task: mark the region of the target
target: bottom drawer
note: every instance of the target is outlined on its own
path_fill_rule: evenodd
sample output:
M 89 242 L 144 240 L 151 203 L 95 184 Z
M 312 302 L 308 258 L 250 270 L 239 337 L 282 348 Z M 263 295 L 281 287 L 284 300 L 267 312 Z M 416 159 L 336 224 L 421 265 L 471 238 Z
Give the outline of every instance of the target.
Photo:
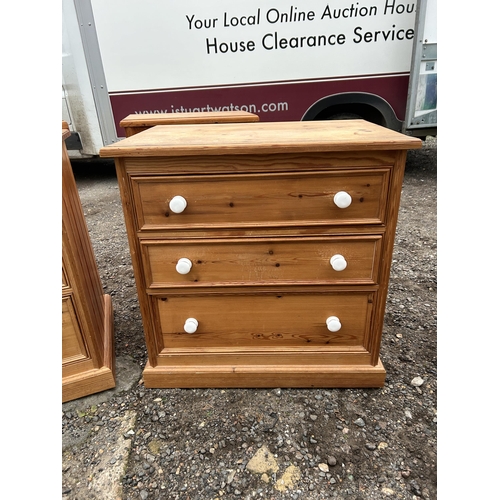
M 371 314 L 374 292 L 343 292 L 297 293 L 286 292 L 258 294 L 169 296 L 152 299 L 158 315 L 164 349 L 174 348 L 212 348 L 243 347 L 253 349 L 284 347 L 306 348 L 325 346 L 344 346 L 366 348 L 369 332 Z M 330 320 L 330 327 L 327 326 L 327 319 L 335 316 L 338 320 Z

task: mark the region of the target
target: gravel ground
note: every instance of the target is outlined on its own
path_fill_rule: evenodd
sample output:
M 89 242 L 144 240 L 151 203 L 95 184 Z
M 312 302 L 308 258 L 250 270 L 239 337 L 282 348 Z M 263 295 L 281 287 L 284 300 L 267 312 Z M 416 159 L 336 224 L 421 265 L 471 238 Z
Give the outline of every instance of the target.
M 145 389 L 140 378 L 147 356 L 118 188 L 112 161 L 75 161 L 73 167 L 105 292 L 111 294 L 114 311 L 118 388 L 62 405 L 62 499 L 181 499 L 185 500 L 264 499 L 437 499 L 437 267 L 436 193 L 437 187 L 437 139 L 428 137 L 422 150 L 409 151 L 396 236 L 381 355 L 388 376 L 382 389 Z

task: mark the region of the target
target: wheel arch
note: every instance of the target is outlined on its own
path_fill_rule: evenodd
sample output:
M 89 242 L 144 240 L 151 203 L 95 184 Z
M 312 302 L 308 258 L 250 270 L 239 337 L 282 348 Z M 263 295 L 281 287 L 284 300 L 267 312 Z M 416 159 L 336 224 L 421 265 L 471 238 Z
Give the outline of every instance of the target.
M 403 122 L 398 119 L 391 105 L 384 99 L 377 95 L 369 93 L 354 92 L 348 92 L 331 95 L 322 98 L 311 105 L 302 117 L 302 121 L 324 120 L 361 118 L 396 131 L 401 131 Z

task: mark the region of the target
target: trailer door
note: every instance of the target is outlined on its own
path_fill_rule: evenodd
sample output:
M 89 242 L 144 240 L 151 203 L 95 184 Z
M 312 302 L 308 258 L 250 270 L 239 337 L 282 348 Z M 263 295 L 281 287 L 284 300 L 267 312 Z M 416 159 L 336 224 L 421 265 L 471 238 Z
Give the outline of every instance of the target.
M 404 131 L 415 136 L 435 135 L 437 130 L 437 4 L 437 0 L 420 0 L 416 18 L 416 26 L 409 89 L 407 109 Z

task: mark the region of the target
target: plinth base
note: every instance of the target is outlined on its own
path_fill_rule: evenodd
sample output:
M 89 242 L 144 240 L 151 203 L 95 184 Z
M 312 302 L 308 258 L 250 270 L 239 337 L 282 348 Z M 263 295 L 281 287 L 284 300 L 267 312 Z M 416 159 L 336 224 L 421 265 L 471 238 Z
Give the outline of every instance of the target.
M 102 367 L 86 371 L 70 376 L 62 378 L 62 403 L 72 400 L 109 389 L 114 388 L 116 384 L 115 373 L 114 338 L 114 321 L 112 304 L 110 294 L 104 295 L 104 307 L 105 311 L 104 326 L 104 363 Z
M 148 388 L 312 388 L 320 387 L 325 388 L 368 388 L 383 387 L 385 380 L 386 372 L 379 358 L 376 366 L 345 365 L 341 366 L 316 365 L 310 367 L 286 365 L 282 366 L 195 366 L 161 366 L 151 367 L 148 362 L 143 373 L 144 386 Z

